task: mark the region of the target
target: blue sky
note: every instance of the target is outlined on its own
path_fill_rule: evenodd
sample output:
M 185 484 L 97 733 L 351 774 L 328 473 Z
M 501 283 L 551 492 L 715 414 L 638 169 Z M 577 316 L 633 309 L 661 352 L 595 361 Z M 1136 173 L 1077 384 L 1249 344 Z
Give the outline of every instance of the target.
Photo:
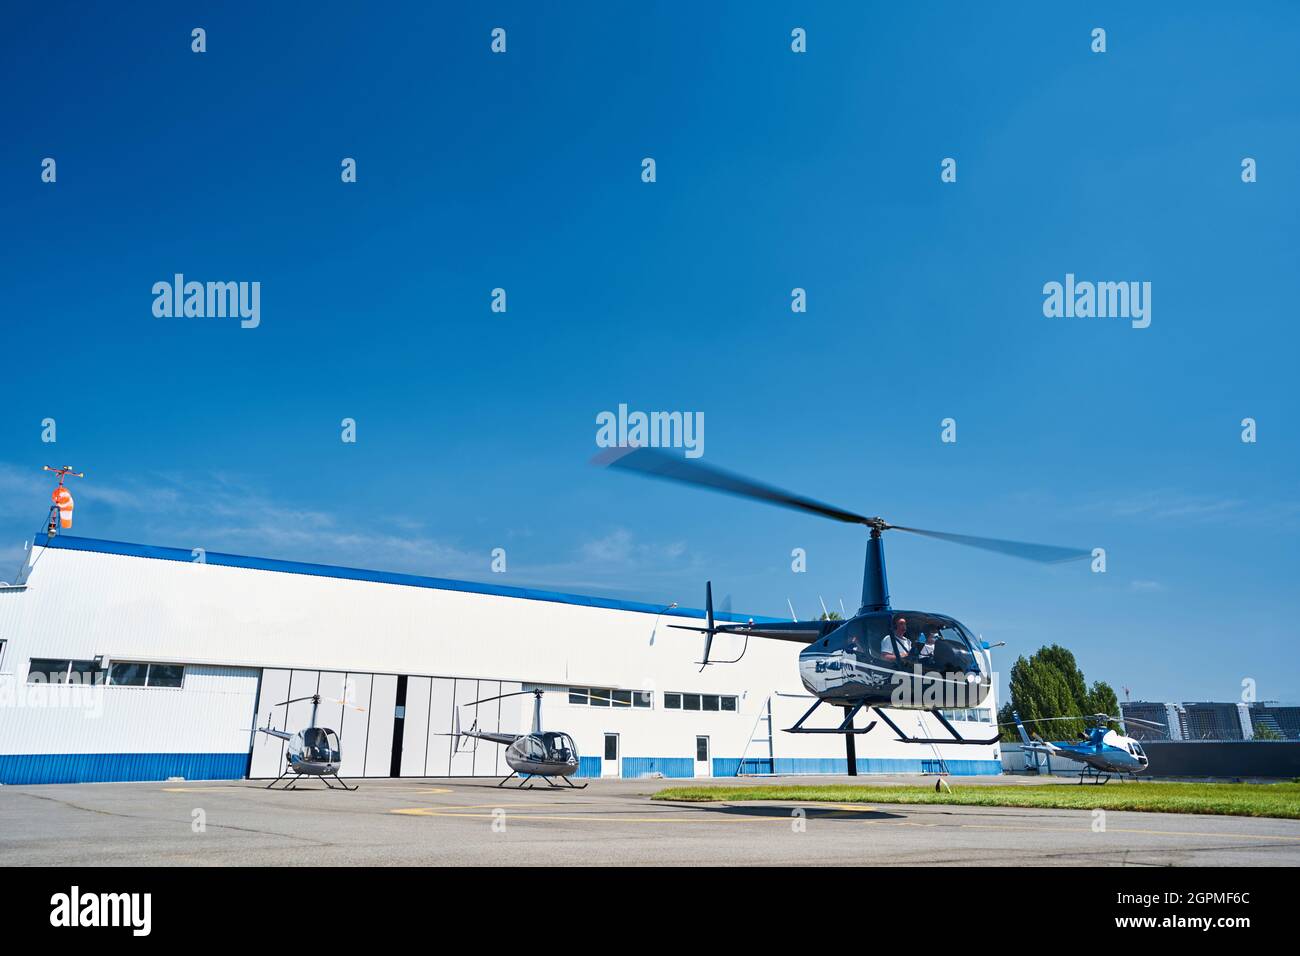
M 1295 390 L 1298 118 L 1294 66 L 1300 15 L 1295 5 L 943 3 L 915 7 L 878 4 L 494 4 L 372 13 L 363 5 L 46 5 L 5 14 L 0 212 L 5 227 L 0 472 L 0 558 L 8 569 L 43 518 L 49 487 L 40 465 L 71 463 L 91 476 L 78 484 L 75 534 L 699 604 L 706 576 L 744 612 L 777 615 L 857 602 L 865 535 L 844 525 L 591 468 L 597 413 L 618 408 L 704 412 L 705 460 L 896 523 L 1108 550 L 1108 573 L 1033 565 L 922 540 L 891 539 L 888 563 L 895 606 L 951 612 L 988 639 L 1008 641 L 1001 665 L 1052 640 L 1074 649 L 1087 674 L 1146 699 L 1235 699 L 1249 677 L 1261 698 L 1300 699 L 1300 657 L 1292 651 L 1300 518 Z M 153 317 L 151 286 L 179 271 L 191 279 L 261 281 L 261 324 Z M 1043 317 L 1041 286 L 1070 272 L 1082 279 L 1152 282 L 1152 323 Z M 342 157 L 358 159 L 358 183 L 340 183 Z M 808 313 L 790 312 L 791 288 L 808 289 Z M 942 418 L 957 419 L 957 444 L 939 442 Z M 208 53 L 190 52 L 192 27 L 207 29 Z M 488 52 L 495 26 L 507 29 L 507 54 Z M 808 53 L 789 51 L 794 26 L 808 30 Z M 489 311 L 492 288 L 507 289 L 508 313 Z M 940 183 L 942 158 L 958 160 L 958 182 Z M 1107 29 L 1107 53 L 1090 52 L 1090 30 Z M 508 573 L 489 573 L 495 547 L 507 549 Z M 1258 443 L 1239 440 L 1245 416 L 1258 420 Z M 45 156 L 58 160 L 56 184 L 39 181 Z M 790 572 L 794 547 L 808 551 L 808 573 Z M 340 442 L 342 418 L 357 420 L 358 442 Z M 1240 181 L 1245 156 L 1258 160 L 1258 183 Z M 57 444 L 41 443 L 44 418 L 57 420 Z M 657 183 L 640 181 L 645 156 L 657 160 Z

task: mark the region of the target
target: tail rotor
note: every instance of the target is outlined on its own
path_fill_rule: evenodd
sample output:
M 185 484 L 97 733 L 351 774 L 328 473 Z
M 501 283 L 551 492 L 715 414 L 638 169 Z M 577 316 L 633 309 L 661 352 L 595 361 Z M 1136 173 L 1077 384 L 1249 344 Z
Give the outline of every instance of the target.
M 671 628 L 694 631 L 704 634 L 705 638 L 703 659 L 699 662 L 701 666 L 701 671 L 711 663 L 736 663 L 739 659 L 732 661 L 711 661 L 711 649 L 714 636 L 719 633 L 734 633 L 734 629 L 729 629 L 725 626 L 719 627 L 716 623 L 712 594 L 711 581 L 706 584 L 705 619 L 706 626 L 702 628 L 694 626 L 670 624 Z M 724 613 L 730 616 L 730 597 L 726 596 L 723 603 Z

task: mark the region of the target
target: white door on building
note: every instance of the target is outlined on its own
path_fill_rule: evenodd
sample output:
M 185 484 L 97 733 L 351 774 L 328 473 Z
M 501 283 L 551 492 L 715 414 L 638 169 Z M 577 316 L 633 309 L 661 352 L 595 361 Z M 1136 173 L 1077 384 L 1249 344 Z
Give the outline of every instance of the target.
M 694 770 L 695 777 L 707 777 L 712 776 L 710 738 L 706 736 L 697 736 Z
M 601 777 L 620 777 L 620 736 L 616 733 L 605 733 L 603 740 L 602 768 Z

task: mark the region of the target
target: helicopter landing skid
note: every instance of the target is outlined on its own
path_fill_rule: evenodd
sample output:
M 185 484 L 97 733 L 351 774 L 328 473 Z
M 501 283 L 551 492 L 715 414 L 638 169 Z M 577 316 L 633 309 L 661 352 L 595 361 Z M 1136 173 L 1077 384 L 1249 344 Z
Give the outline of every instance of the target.
M 927 711 L 936 717 L 951 736 L 944 738 L 913 737 L 904 733 L 881 707 L 871 707 L 880 719 L 884 721 L 900 741 L 907 743 L 963 745 L 990 745 L 998 742 L 999 738 L 970 740 L 963 738 L 939 710 Z M 865 728 L 855 728 L 852 723 L 856 715 L 866 704 L 861 702 L 849 708 L 842 722 L 835 728 L 804 728 L 803 724 L 825 701 L 819 698 L 787 732 L 805 734 L 866 734 L 876 726 L 877 721 L 873 720 Z
M 520 777 L 517 772 L 512 772 L 512 774 L 502 780 L 495 786 L 501 787 L 518 775 L 520 781 L 516 789 L 533 789 L 532 780 L 537 775 L 547 782 L 549 789 L 564 789 L 568 788 L 578 790 L 586 788 L 588 784 L 576 785 L 566 776 L 559 777 L 567 786 L 563 787 L 554 783 L 549 776 L 528 774 Z
M 807 734 L 856 734 L 861 735 L 870 732 L 876 725 L 877 721 L 872 721 L 864 728 L 853 728 L 853 721 L 857 713 L 863 708 L 864 704 L 860 703 L 849 709 L 840 725 L 835 728 L 804 728 L 803 724 L 825 701 L 819 698 L 815 702 L 792 727 L 785 732 Z
M 1085 775 L 1093 777 L 1095 785 L 1105 785 L 1111 778 L 1112 774 L 1105 774 L 1103 779 L 1103 772 L 1088 768 L 1081 772 L 1078 781 L 1079 785 L 1083 784 Z
M 894 732 L 901 742 L 934 745 L 944 744 L 953 745 L 989 745 L 997 743 L 1001 737 L 997 736 L 987 739 L 978 739 L 970 740 L 963 738 L 939 710 L 926 711 L 935 716 L 947 731 L 951 734 L 951 738 L 925 738 L 908 736 L 896 725 L 880 707 L 873 707 L 877 714 Z
M 336 774 L 309 775 L 321 780 L 325 785 L 327 789 L 335 790 L 356 791 L 360 785 L 348 786 L 346 782 Z M 286 785 L 279 788 L 280 791 L 290 791 L 298 789 L 297 784 L 302 775 L 295 774 L 291 777 L 287 770 L 266 786 L 268 790 L 275 789 L 277 784 L 289 777 Z M 337 785 L 330 783 L 329 777 L 332 777 Z

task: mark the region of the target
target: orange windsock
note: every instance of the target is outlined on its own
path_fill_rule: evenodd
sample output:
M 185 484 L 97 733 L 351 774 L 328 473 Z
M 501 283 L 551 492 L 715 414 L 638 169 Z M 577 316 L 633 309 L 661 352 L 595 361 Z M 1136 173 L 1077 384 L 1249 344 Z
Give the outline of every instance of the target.
M 73 497 L 66 487 L 58 486 L 52 494 L 52 499 L 59 511 L 61 527 L 65 529 L 71 529 L 74 504 Z

